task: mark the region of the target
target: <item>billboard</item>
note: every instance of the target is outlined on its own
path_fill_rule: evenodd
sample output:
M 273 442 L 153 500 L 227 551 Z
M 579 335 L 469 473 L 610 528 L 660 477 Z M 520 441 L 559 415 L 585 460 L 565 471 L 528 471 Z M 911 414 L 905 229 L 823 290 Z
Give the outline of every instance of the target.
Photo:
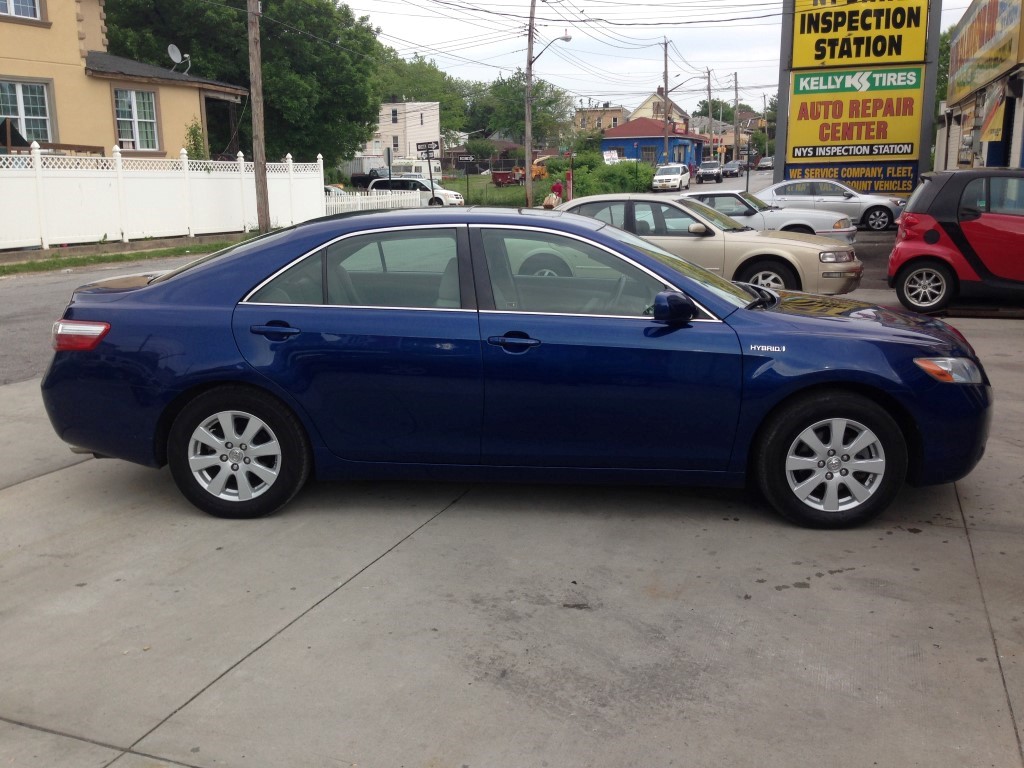
M 920 153 L 921 116 L 924 110 L 924 73 L 922 67 L 884 67 L 853 70 L 823 70 L 811 73 L 792 73 L 789 106 L 787 163 L 818 163 L 832 159 L 848 161 L 916 160 Z
M 792 60 L 792 69 L 921 63 L 926 60 L 926 41 L 928 0 L 795 0 Z

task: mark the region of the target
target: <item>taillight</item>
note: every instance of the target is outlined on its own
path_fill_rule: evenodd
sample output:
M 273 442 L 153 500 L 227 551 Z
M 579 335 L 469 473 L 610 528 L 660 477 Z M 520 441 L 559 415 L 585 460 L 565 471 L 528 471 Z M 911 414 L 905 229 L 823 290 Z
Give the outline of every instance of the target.
M 95 349 L 110 329 L 109 323 L 101 322 L 60 320 L 54 323 L 52 331 L 52 344 L 54 349 L 58 351 L 89 351 Z

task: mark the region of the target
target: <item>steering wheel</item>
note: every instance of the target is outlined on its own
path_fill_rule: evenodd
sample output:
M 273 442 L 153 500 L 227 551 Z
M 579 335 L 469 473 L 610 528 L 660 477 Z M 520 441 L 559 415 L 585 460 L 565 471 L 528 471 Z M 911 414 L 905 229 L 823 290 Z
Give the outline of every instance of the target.
M 610 310 L 617 305 L 623 294 L 626 283 L 626 275 L 620 275 L 614 287 L 612 296 L 606 304 L 604 309 Z

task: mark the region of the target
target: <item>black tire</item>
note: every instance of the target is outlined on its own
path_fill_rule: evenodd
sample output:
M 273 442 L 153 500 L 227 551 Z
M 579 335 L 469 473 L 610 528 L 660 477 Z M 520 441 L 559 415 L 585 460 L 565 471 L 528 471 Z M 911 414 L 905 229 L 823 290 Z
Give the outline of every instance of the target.
M 723 178 L 722 176 L 718 176 L 716 179 L 716 183 L 721 183 L 723 182 Z
M 199 394 L 185 406 L 175 419 L 168 438 L 168 461 L 172 475 L 180 491 L 195 506 L 212 516 L 234 519 L 258 518 L 271 514 L 292 499 L 305 484 L 311 469 L 311 453 L 304 429 L 293 413 L 277 399 L 261 391 L 239 386 L 226 386 Z
M 536 254 L 529 257 L 523 262 L 518 271 L 519 275 L 547 276 L 560 277 L 572 277 L 572 271 L 568 264 L 561 258 L 553 254 Z
M 703 179 L 702 178 L 698 176 L 696 180 L 698 185 L 703 183 Z
M 427 205 L 432 206 L 443 206 L 444 202 L 440 198 L 432 197 Z
M 957 291 L 954 275 L 950 268 L 938 261 L 924 261 L 911 264 L 903 269 L 898 275 L 895 286 L 899 301 L 908 309 L 919 312 L 937 312 L 947 307 L 954 298 Z
M 826 392 L 797 399 L 773 414 L 763 427 L 755 448 L 752 471 L 765 498 L 782 516 L 799 525 L 812 528 L 836 529 L 859 525 L 881 514 L 895 497 L 904 482 L 907 466 L 906 441 L 897 423 L 883 408 L 862 396 L 845 392 Z M 857 453 L 845 452 L 856 444 Z
M 745 282 L 775 290 L 800 290 L 800 283 L 794 270 L 789 266 L 779 262 L 767 260 L 750 262 L 743 266 L 737 273 L 735 279 L 741 282 Z
M 891 226 L 894 220 L 892 213 L 888 209 L 881 207 L 876 207 L 868 210 L 863 217 L 863 221 L 866 227 L 873 231 L 885 231 Z

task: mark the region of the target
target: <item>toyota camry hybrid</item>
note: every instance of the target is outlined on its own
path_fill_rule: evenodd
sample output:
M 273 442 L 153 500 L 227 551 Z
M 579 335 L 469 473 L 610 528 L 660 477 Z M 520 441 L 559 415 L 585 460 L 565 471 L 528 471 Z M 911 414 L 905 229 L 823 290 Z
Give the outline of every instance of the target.
M 263 517 L 288 503 L 310 479 L 415 478 L 446 480 L 755 486 L 780 514 L 801 525 L 829 528 L 857 525 L 881 513 L 904 484 L 948 483 L 969 473 L 984 453 L 993 395 L 981 362 L 965 338 L 942 320 L 865 303 L 731 282 L 601 221 L 555 211 L 439 208 L 349 215 L 320 219 L 256 238 L 168 272 L 128 275 L 77 288 L 52 334 L 56 352 L 42 382 L 43 400 L 56 433 L 75 450 L 168 469 L 185 498 L 209 514 L 231 518 Z M 565 275 L 533 270 L 528 261 L 556 257 L 571 267 Z

